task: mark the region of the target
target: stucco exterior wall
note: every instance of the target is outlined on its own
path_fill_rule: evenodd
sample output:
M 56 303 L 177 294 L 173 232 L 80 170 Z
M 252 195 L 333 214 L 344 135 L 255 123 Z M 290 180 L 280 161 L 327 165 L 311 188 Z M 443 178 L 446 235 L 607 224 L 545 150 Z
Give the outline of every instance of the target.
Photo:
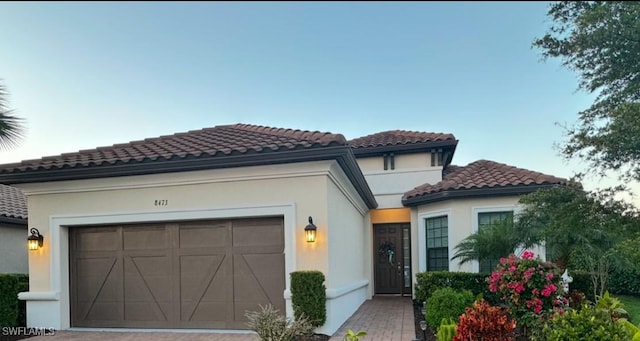
M 0 273 L 19 273 L 24 274 L 28 273 L 28 253 L 26 241 L 28 234 L 28 230 L 27 225 L 0 224 Z
M 374 157 L 358 158 L 357 161 L 372 191 L 375 196 L 380 208 L 394 208 L 403 207 L 401 200 L 404 193 L 418 186 L 428 183 L 434 184 L 442 180 L 442 166 L 431 167 L 430 162 L 430 153 L 417 153 L 413 154 L 405 154 L 395 155 L 395 169 L 384 170 L 383 156 Z
M 417 236 L 417 241 L 413 245 L 417 246 L 417 259 L 413 262 L 416 266 L 413 267 L 413 275 L 415 280 L 415 273 L 422 272 L 427 270 L 426 261 L 426 232 L 425 219 L 431 217 L 448 216 L 448 239 L 449 259 L 453 256 L 456 245 L 469 235 L 477 231 L 478 225 L 477 217 L 479 212 L 513 211 L 517 214 L 520 209 L 518 202 L 519 196 L 504 196 L 506 197 L 460 199 L 450 200 L 423 205 L 417 207 L 412 210 L 412 229 L 416 229 L 411 233 Z M 450 261 L 449 266 L 449 271 L 477 272 L 479 268 L 478 262 L 476 261 L 461 265 L 456 261 Z
M 327 322 L 321 330 L 323 334 L 331 335 L 338 330 L 342 323 L 354 313 L 357 309 L 367 298 L 367 289 L 369 285 L 368 274 L 371 270 L 362 267 L 368 254 L 369 247 L 367 243 L 369 231 L 365 225 L 365 219 L 366 211 L 360 206 L 349 200 L 342 192 L 354 190 L 347 186 L 340 188 L 340 182 L 329 181 L 327 185 L 329 218 L 328 222 L 329 244 L 328 262 L 329 270 L 327 274 Z
M 353 190 L 337 190 L 333 187 L 349 188 L 344 182 L 346 178 L 334 161 L 314 162 L 164 174 L 44 183 L 25 184 L 20 186 L 28 198 L 30 224 L 38 227 L 45 238 L 44 247 L 29 254 L 31 292 L 21 295 L 28 303 L 28 325 L 33 326 L 45 326 L 60 329 L 69 328 L 68 226 L 151 221 L 271 216 L 284 216 L 285 232 L 285 258 L 287 315 L 293 316 L 288 291 L 290 279 L 287 273 L 300 269 L 313 269 L 322 271 L 329 278 L 327 289 L 331 291 L 333 283 L 340 284 L 350 281 L 351 277 L 338 273 L 333 277 L 329 264 L 330 222 L 343 221 L 337 214 L 346 214 L 346 222 L 362 227 L 362 217 L 367 211 L 366 206 Z M 309 216 L 313 216 L 318 229 L 317 243 L 307 243 L 304 239 L 304 230 Z M 335 201 L 348 208 L 346 202 L 359 207 L 362 212 L 356 215 L 353 209 L 332 207 L 330 212 L 329 203 Z M 352 263 L 362 262 L 361 258 Z
M 410 170 L 436 168 L 431 166 L 431 153 L 412 153 L 410 154 L 398 154 L 394 155 L 394 166 L 395 170 Z M 363 173 L 372 172 L 384 171 L 384 160 L 383 156 L 376 156 L 372 157 L 364 157 L 356 159 Z M 390 169 L 387 171 L 394 171 Z

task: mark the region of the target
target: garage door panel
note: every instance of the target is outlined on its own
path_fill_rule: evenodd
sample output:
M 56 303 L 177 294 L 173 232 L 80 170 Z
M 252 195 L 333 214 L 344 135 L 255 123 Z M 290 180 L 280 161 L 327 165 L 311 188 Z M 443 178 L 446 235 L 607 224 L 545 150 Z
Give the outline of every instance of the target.
M 234 247 L 233 252 L 235 254 L 282 254 L 282 247 L 276 246 L 244 246 L 242 247 Z
M 186 316 L 183 317 L 183 321 L 195 322 L 212 321 L 218 321 L 222 324 L 225 324 L 228 319 L 229 314 L 229 310 L 227 307 L 227 300 L 222 300 L 220 301 L 215 301 L 201 302 L 196 306 L 194 311 L 188 317 Z
M 273 247 L 280 252 L 282 252 L 284 244 L 283 242 L 284 238 L 282 225 L 268 225 L 250 226 L 242 225 L 238 226 L 234 223 L 233 230 L 233 247 Z
M 124 289 L 125 315 L 125 320 L 146 321 L 168 321 L 168 317 L 172 307 L 173 298 L 172 295 L 172 287 L 171 262 L 169 257 L 125 257 Z
M 124 250 L 148 250 L 159 249 L 164 250 L 169 247 L 168 234 L 164 227 L 152 226 L 146 226 L 143 228 L 126 228 L 123 233 L 124 234 L 123 238 Z
M 180 224 L 179 239 L 179 248 L 183 249 L 204 247 L 207 248 L 215 248 L 219 247 L 226 248 L 229 244 L 231 235 L 229 223 L 212 223 L 199 225 L 187 224 Z
M 270 303 L 284 313 L 284 239 L 282 218 L 268 219 L 256 218 L 252 219 L 165 223 L 137 225 L 71 228 L 70 234 L 72 283 L 72 326 L 97 327 L 168 328 L 220 328 L 247 329 L 245 313 Z
M 87 228 L 83 233 L 79 234 L 75 240 L 74 247 L 77 252 L 88 251 L 95 252 L 98 251 L 116 251 L 121 249 L 121 243 L 120 234 L 118 233 L 116 228 Z
M 263 304 L 270 303 L 277 309 L 284 309 L 283 289 L 284 287 L 284 269 L 276 265 L 284 262 L 284 258 L 282 254 L 267 255 L 263 254 L 255 255 L 250 255 L 247 254 L 234 256 L 234 291 L 236 295 L 233 302 L 240 303 Z M 244 308 L 237 307 L 236 311 L 241 311 L 244 315 Z
M 83 319 L 86 321 L 85 323 L 92 321 L 112 321 L 116 323 L 123 320 L 123 316 L 120 302 L 95 302 L 91 307 L 90 311 L 87 314 Z
M 80 259 L 76 260 L 76 267 L 80 273 L 85 274 L 82 279 L 78 284 L 76 290 L 76 301 L 78 316 L 81 319 L 96 320 L 117 320 L 122 319 L 122 311 L 119 307 L 122 301 L 122 287 L 118 285 L 122 279 L 122 269 L 121 265 L 116 258 L 94 258 Z
M 214 255 L 210 256 L 185 256 L 181 257 L 181 286 L 180 290 L 181 304 L 181 320 L 185 321 L 196 320 L 203 320 L 198 316 L 203 316 L 201 311 L 204 306 L 214 306 L 213 310 L 221 311 L 224 314 L 226 304 L 229 291 L 229 264 L 226 255 Z

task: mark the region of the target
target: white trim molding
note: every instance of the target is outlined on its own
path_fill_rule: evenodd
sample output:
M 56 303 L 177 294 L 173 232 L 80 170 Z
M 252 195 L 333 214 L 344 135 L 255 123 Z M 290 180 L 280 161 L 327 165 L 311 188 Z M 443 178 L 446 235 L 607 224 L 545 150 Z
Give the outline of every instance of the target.
M 47 292 L 22 292 L 18 293 L 18 299 L 28 301 L 60 301 L 60 292 L 53 292 L 49 291 Z
M 505 205 L 483 206 L 476 206 L 472 207 L 471 213 L 472 215 L 471 219 L 472 225 L 472 233 L 478 233 L 479 224 L 478 217 L 479 213 L 504 212 L 508 211 L 513 212 L 514 219 L 521 210 L 521 206 L 516 204 L 511 205 Z M 479 270 L 479 264 L 478 260 L 472 260 L 472 271 L 478 274 Z
M 453 209 L 443 209 L 445 210 L 430 211 L 418 214 L 418 255 L 419 261 L 418 268 L 418 272 L 423 272 L 427 271 L 427 258 L 426 229 L 426 224 L 425 220 L 429 218 L 447 216 L 448 249 L 449 259 L 453 248 L 451 238 L 453 223 Z M 449 269 L 451 272 L 451 261 L 449 261 Z
M 231 207 L 224 207 L 196 210 L 172 210 L 149 212 L 121 212 L 109 214 L 101 214 L 63 215 L 50 217 L 50 224 L 49 235 L 51 248 L 50 269 L 50 291 L 44 292 L 28 292 L 20 293 L 20 298 L 27 301 L 28 323 L 33 320 L 40 326 L 45 325 L 60 330 L 70 329 L 70 308 L 69 257 L 69 227 L 78 226 L 123 223 L 138 223 L 158 221 L 173 221 L 203 219 L 221 219 L 247 217 L 278 216 L 283 216 L 284 220 L 285 284 L 285 291 L 290 287 L 290 279 L 288 274 L 296 270 L 296 252 L 295 248 L 296 226 L 296 208 L 294 203 L 283 203 L 281 204 Z M 293 317 L 290 301 L 286 299 L 286 317 Z

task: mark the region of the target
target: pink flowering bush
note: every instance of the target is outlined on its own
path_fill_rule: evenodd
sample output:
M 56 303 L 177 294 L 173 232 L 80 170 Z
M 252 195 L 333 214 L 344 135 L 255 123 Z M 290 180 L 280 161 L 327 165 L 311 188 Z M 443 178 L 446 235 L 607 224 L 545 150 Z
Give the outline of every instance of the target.
M 533 252 L 525 251 L 520 258 L 512 254 L 505 258 L 501 258 L 498 266 L 488 279 L 490 292 L 496 292 L 520 324 L 525 327 L 531 327 L 549 317 L 554 311 L 561 313 L 567 302 L 563 295 L 561 280 L 558 270 L 552 263 L 544 262 L 538 258 L 534 258 Z

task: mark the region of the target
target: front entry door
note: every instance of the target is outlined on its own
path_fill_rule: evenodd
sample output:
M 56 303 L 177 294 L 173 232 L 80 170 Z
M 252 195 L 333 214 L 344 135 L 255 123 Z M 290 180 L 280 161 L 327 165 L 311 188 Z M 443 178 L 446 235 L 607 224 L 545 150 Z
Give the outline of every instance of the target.
M 375 261 L 374 265 L 375 289 L 375 294 L 411 294 L 410 239 L 410 224 L 374 224 L 374 255 Z

